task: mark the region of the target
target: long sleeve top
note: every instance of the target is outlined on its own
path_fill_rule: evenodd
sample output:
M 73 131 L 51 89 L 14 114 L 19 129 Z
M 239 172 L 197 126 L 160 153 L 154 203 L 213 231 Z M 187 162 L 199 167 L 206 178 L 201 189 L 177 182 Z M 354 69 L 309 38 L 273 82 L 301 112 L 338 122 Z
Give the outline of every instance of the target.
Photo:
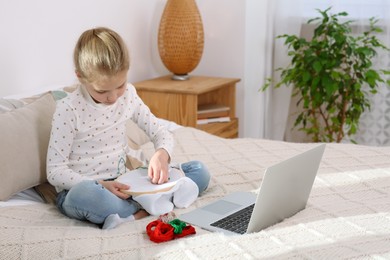
M 65 189 L 69 189 L 83 180 L 98 180 L 115 178 L 125 171 L 125 165 L 126 155 L 129 151 L 125 128 L 127 120 L 133 120 L 150 138 L 154 145 L 155 149 L 163 148 L 171 155 L 174 143 L 172 134 L 164 127 L 160 125 L 158 120 L 137 94 L 134 86 L 128 84 L 125 93 L 112 105 L 97 104 L 90 96 L 83 86 L 79 85 L 76 90 L 57 102 L 56 110 L 53 116 L 52 127 L 47 156 L 47 180 L 56 188 L 57 192 Z

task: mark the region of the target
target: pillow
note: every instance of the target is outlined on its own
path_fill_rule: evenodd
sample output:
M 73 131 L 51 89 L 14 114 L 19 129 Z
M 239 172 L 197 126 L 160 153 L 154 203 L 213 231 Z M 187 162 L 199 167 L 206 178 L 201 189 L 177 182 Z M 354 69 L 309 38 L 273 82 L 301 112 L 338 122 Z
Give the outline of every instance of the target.
M 19 107 L 21 107 L 25 104 L 22 101 L 14 99 L 7 99 L 1 98 L 0 101 L 0 113 L 7 111 L 9 111 Z
M 51 94 L 49 93 L 43 95 L 31 103 L 19 108 L 6 112 L 0 114 L 0 181 L 0 200 L 6 200 L 16 193 L 42 183 L 46 182 L 46 161 L 47 149 L 50 136 L 52 116 L 55 110 L 55 102 Z

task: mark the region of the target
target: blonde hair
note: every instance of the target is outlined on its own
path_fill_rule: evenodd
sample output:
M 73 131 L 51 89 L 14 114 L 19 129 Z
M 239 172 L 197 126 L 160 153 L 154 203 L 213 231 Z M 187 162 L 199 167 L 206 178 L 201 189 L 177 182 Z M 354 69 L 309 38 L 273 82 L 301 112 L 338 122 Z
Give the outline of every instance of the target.
M 102 27 L 86 30 L 79 38 L 74 50 L 74 62 L 76 73 L 81 81 L 85 81 L 90 83 L 98 81 L 104 78 L 113 76 L 122 71 L 129 69 L 130 64 L 128 50 L 122 38 L 117 33 L 110 29 Z

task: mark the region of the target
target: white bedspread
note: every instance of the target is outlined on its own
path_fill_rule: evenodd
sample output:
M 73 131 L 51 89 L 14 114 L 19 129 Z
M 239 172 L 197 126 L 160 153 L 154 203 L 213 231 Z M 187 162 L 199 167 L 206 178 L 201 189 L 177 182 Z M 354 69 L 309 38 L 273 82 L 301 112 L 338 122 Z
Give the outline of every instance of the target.
M 113 230 L 102 230 L 94 225 L 70 219 L 60 214 L 54 206 L 42 204 L 0 208 L 0 259 L 193 259 L 355 259 L 390 259 L 390 147 L 367 147 L 345 144 L 328 144 L 306 209 L 284 221 L 260 232 L 246 235 L 228 236 L 197 229 L 197 235 L 159 244 L 150 242 L 145 232 L 145 226 L 156 218 L 150 217 L 131 223 L 124 224 Z M 260 186 L 264 168 L 312 147 L 317 144 L 298 144 L 275 141 L 248 139 L 222 139 L 191 128 L 182 128 L 175 131 L 177 144 L 174 154 L 174 161 L 183 162 L 194 159 L 203 161 L 212 173 L 212 178 L 208 191 L 202 196 L 188 209 L 174 210 L 177 215 L 209 202 L 230 192 L 240 190 L 256 190 Z M 150 154 L 151 145 L 147 144 L 144 148 Z

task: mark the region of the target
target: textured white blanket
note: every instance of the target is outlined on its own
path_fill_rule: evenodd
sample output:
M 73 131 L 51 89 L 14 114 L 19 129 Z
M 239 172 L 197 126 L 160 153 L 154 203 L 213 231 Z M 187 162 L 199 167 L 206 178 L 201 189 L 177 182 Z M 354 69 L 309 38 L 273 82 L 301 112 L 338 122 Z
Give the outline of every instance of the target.
M 368 147 L 346 144 L 328 144 L 306 209 L 280 223 L 258 233 L 233 236 L 227 236 L 198 229 L 196 235 L 160 244 L 156 244 L 148 240 L 144 227 L 156 217 L 150 217 L 131 223 L 123 224 L 114 230 L 102 230 L 93 225 L 69 219 L 61 215 L 54 206 L 43 204 L 27 206 L 0 208 L 0 259 L 268 259 L 390 259 L 390 147 Z M 258 189 L 265 168 L 273 164 L 313 147 L 316 144 L 300 144 L 254 139 L 222 139 L 191 128 L 183 128 L 175 131 L 177 144 L 174 154 L 174 161 L 183 162 L 194 159 L 203 161 L 212 173 L 212 178 L 208 191 L 198 199 L 190 208 L 174 210 L 177 215 L 207 203 L 232 191 Z M 151 145 L 145 145 L 146 152 L 151 153 Z

